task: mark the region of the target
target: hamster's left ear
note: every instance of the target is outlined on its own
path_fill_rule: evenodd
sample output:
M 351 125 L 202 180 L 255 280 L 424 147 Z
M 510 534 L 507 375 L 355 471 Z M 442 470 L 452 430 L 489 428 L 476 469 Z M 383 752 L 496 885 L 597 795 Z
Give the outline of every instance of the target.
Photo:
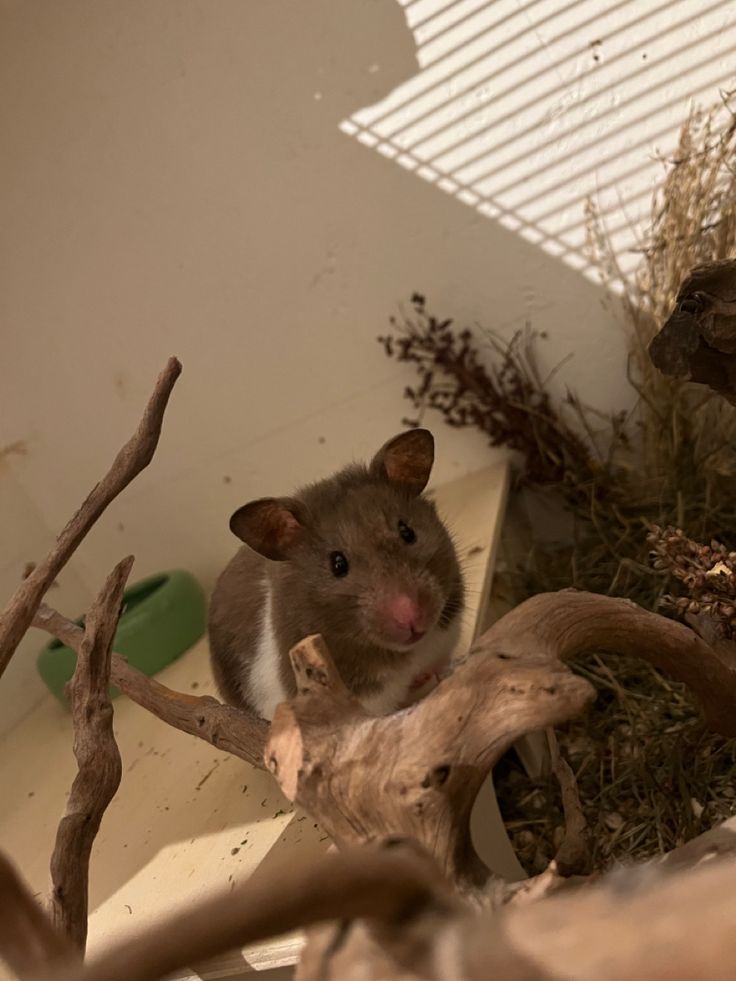
M 377 453 L 370 464 L 370 471 L 373 476 L 384 479 L 413 496 L 417 496 L 426 488 L 434 461 L 434 440 L 431 432 L 425 429 L 413 429 L 391 438 Z

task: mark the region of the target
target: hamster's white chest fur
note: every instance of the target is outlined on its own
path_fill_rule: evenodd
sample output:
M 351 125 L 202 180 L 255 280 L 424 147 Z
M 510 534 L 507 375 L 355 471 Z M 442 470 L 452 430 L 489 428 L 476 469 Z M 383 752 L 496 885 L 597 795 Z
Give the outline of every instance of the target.
M 412 683 L 417 676 L 430 672 L 450 659 L 459 640 L 460 625 L 458 617 L 447 629 L 436 627 L 410 651 L 406 653 L 404 662 L 379 693 L 359 699 L 370 714 L 383 715 L 396 711 L 408 698 Z M 271 720 L 277 705 L 287 700 L 288 696 L 281 679 L 280 669 L 281 655 L 274 630 L 272 588 L 267 577 L 264 583 L 264 600 L 256 654 L 246 668 L 245 686 L 249 693 L 249 700 L 256 712 L 263 718 Z

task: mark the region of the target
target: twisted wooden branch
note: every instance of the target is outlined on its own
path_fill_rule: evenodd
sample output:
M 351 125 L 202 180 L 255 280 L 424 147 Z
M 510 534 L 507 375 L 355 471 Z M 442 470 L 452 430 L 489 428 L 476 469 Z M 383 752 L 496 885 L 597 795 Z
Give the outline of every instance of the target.
M 196 696 L 172 690 L 134 668 L 119 654 L 113 652 L 111 662 L 111 683 L 132 700 L 174 728 L 202 738 L 219 750 L 229 752 L 258 768 L 264 769 L 263 752 L 268 731 L 268 722 L 225 704 L 210 696 Z M 42 603 L 33 619 L 33 626 L 45 630 L 75 651 L 79 652 L 83 636 L 83 630 L 58 612 Z
M 341 848 L 391 834 L 405 835 L 419 841 L 439 863 L 444 874 L 469 896 L 486 887 L 490 874 L 473 849 L 469 828 L 470 814 L 482 782 L 508 747 L 526 732 L 557 724 L 575 715 L 594 699 L 594 691 L 587 681 L 572 674 L 557 658 L 534 654 L 508 661 L 503 654 L 474 657 L 459 667 L 420 703 L 387 718 L 370 717 L 346 689 L 321 638 L 311 637 L 296 646 L 290 654 L 297 681 L 298 697 L 277 707 L 266 749 L 266 762 L 286 796 L 308 810 Z
M 29 626 L 46 592 L 93 525 L 111 502 L 150 462 L 158 444 L 164 413 L 173 387 L 182 369 L 178 359 L 170 358 L 160 375 L 136 432 L 118 453 L 105 477 L 95 486 L 79 509 L 62 531 L 47 556 L 35 567 L 21 584 L 0 616 L 0 677 L 2 675 Z
M 85 949 L 88 923 L 88 877 L 91 849 L 105 810 L 116 792 L 121 779 L 122 765 L 113 730 L 113 712 L 109 697 L 111 649 L 121 611 L 124 588 L 134 560 L 131 556 L 120 562 L 110 574 L 88 614 L 74 674 L 68 686 L 74 729 L 74 752 L 78 765 L 78 773 L 73 783 L 65 814 L 59 825 L 51 861 L 52 894 L 51 911 L 56 928 L 70 938 L 81 951 Z
M 231 890 L 224 891 L 193 908 L 173 915 L 132 941 L 128 938 L 111 946 L 80 972 L 76 966 L 55 975 L 55 981 L 152 981 L 230 949 L 297 928 L 336 919 L 345 920 L 366 916 L 383 923 L 397 922 L 431 908 L 448 912 L 462 908 L 430 859 L 409 842 L 400 847 L 359 849 L 295 866 L 293 862 L 269 873 L 268 878 L 258 875 Z
M 297 647 L 293 655 L 301 696 L 278 711 L 269 757 L 285 793 L 308 810 L 339 844 L 353 844 L 396 833 L 414 835 L 439 857 L 448 876 L 459 875 L 473 890 L 486 881 L 487 870 L 477 862 L 465 823 L 481 781 L 505 748 L 523 732 L 553 724 L 581 709 L 592 697 L 592 688 L 568 673 L 559 660 L 588 650 L 641 656 L 686 682 L 700 699 L 711 726 L 727 735 L 736 727 L 732 706 L 736 697 L 736 671 L 687 627 L 643 610 L 627 601 L 572 591 L 534 597 L 498 621 L 479 641 L 450 678 L 420 704 L 387 719 L 370 719 L 351 698 L 335 671 L 313 643 Z M 207 696 L 194 696 L 171 691 L 128 665 L 120 656 L 113 655 L 111 681 L 130 697 L 164 721 L 260 767 L 269 727 L 265 722 Z M 33 622 L 78 650 L 81 630 L 56 612 L 42 606 Z M 581 854 L 570 866 L 564 854 L 560 857 L 566 873 L 580 866 Z
M 540 656 L 568 659 L 580 654 L 591 652 L 640 657 L 687 685 L 701 705 L 709 728 L 727 737 L 736 736 L 736 664 L 716 648 L 711 647 L 686 626 L 645 610 L 628 600 L 611 598 L 574 590 L 564 590 L 557 593 L 540 594 L 524 602 L 504 616 L 479 638 L 465 660 L 470 661 L 489 654 L 522 661 L 533 651 Z
M 709 851 L 703 847 L 690 853 L 682 871 L 673 874 L 665 863 L 652 863 L 615 872 L 594 884 L 555 895 L 540 903 L 528 903 L 479 914 L 457 899 L 424 852 L 406 841 L 391 847 L 353 849 L 298 867 L 291 865 L 223 892 L 134 936 L 123 937 L 81 968 L 78 961 L 43 961 L 34 981 L 152 981 L 233 948 L 306 926 L 335 923 L 313 929 L 299 967 L 299 981 L 448 981 L 503 978 L 507 981 L 588 981 L 591 977 L 605 981 L 689 981 L 693 978 L 730 981 L 736 956 L 736 902 L 733 891 L 736 835 L 732 835 L 729 855 L 696 865 Z

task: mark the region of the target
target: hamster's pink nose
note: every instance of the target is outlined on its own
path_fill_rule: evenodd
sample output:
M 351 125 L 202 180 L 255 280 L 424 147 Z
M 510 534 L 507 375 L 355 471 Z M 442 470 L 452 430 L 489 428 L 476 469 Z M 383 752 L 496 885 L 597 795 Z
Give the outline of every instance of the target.
M 418 602 L 407 595 L 401 594 L 390 599 L 386 605 L 385 611 L 392 631 L 405 636 L 407 640 L 418 640 L 426 630 L 425 616 Z

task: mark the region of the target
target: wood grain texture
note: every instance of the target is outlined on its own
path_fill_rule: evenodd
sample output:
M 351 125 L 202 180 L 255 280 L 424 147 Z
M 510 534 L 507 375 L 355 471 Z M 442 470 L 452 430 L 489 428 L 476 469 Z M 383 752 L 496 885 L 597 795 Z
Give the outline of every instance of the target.
M 131 666 L 123 656 L 113 652 L 111 662 L 111 682 L 133 701 L 167 724 L 205 740 L 215 747 L 239 757 L 254 767 L 264 768 L 263 753 L 268 727 L 266 722 L 248 713 L 224 704 L 211 695 L 195 695 L 173 690 Z M 33 626 L 47 631 L 79 653 L 83 639 L 82 629 L 50 607 L 42 603 L 33 619 Z
M 588 652 L 640 657 L 687 685 L 699 701 L 709 727 L 727 737 L 736 736 L 736 665 L 725 654 L 710 646 L 687 626 L 641 608 L 631 601 L 571 590 L 535 596 L 521 604 L 494 624 L 471 649 L 469 657 L 505 653 L 509 659 L 524 659 L 533 651 L 542 656 L 566 659 Z
M 50 864 L 52 884 L 51 907 L 52 919 L 58 931 L 68 937 L 81 951 L 85 950 L 88 925 L 88 882 L 90 855 L 104 812 L 118 789 L 122 772 L 121 758 L 113 730 L 113 711 L 109 696 L 111 650 L 122 607 L 124 589 L 133 563 L 132 556 L 121 561 L 110 574 L 87 616 L 74 674 L 68 685 L 74 732 L 74 754 L 79 768 L 58 830 Z
M 277 707 L 265 753 L 266 762 L 285 794 L 313 815 L 341 848 L 386 836 L 407 836 L 421 843 L 437 861 L 444 875 L 465 895 L 475 896 L 489 884 L 490 872 L 474 851 L 469 829 L 470 816 L 477 793 L 500 756 L 524 733 L 560 723 L 581 712 L 595 697 L 589 682 L 572 674 L 558 658 L 533 651 L 511 658 L 503 650 L 463 659 L 450 676 L 419 703 L 389 717 L 370 717 L 342 684 L 322 637 L 314 636 L 297 645 L 290 654 L 299 690 L 296 698 Z

